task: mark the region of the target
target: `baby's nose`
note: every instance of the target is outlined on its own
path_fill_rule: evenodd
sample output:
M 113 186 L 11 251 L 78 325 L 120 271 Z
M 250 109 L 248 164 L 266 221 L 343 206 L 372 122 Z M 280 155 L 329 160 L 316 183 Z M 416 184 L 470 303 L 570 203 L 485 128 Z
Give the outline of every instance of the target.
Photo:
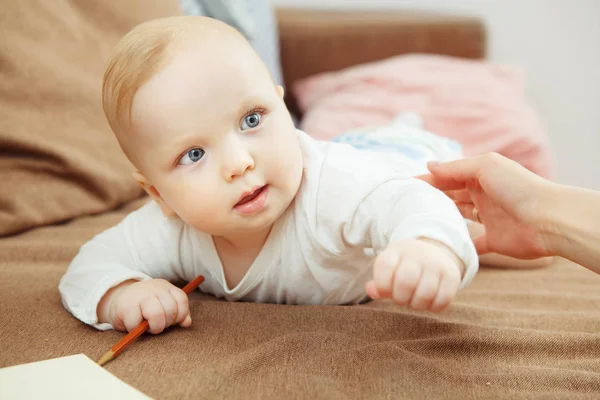
M 245 149 L 240 148 L 230 154 L 227 161 L 224 164 L 223 172 L 224 176 L 227 181 L 232 181 L 236 177 L 244 175 L 246 171 L 254 169 L 255 165 L 254 159 L 249 152 Z

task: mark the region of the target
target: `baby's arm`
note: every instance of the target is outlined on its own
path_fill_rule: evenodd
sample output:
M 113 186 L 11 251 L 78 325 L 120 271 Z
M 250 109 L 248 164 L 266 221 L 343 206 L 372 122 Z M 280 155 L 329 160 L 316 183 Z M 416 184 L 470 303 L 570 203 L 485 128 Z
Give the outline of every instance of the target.
M 149 320 L 152 332 L 159 332 L 172 323 L 180 323 L 189 324 L 187 310 L 187 296 L 179 289 L 166 281 L 191 280 L 193 272 L 184 270 L 181 264 L 180 241 L 183 226 L 179 221 L 166 219 L 155 204 L 149 204 L 127 216 L 121 223 L 101 233 L 85 244 L 71 263 L 59 286 L 64 306 L 78 319 L 99 329 L 110 329 L 129 330 L 145 318 Z
M 348 244 L 372 246 L 377 255 L 374 265 L 374 278 L 365 288 L 370 296 L 391 298 L 399 305 L 407 304 L 416 309 L 443 310 L 451 301 L 459 288 L 467 285 L 478 269 L 477 255 L 464 221 L 454 203 L 442 193 L 413 179 L 394 179 L 381 185 L 368 195 L 358 207 L 351 222 L 344 227 L 344 239 Z

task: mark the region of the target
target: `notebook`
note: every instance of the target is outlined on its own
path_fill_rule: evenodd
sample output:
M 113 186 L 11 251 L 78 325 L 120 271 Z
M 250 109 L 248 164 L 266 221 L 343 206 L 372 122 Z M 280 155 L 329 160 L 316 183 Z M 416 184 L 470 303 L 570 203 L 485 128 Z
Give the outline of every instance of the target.
M 95 400 L 117 399 L 148 400 L 149 397 L 117 378 L 83 354 L 69 356 L 9 367 L 0 369 L 0 400 L 28 399 Z

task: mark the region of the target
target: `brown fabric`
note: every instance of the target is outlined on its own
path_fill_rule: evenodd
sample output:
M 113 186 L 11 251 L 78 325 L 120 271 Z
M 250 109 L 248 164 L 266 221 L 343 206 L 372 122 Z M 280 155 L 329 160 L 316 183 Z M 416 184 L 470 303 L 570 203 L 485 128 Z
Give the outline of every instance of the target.
M 131 176 L 132 169 L 120 149 L 103 115 L 100 98 L 102 74 L 112 48 L 121 36 L 138 23 L 154 17 L 176 15 L 179 9 L 176 0 L 149 3 L 144 0 L 49 0 L 2 1 L 0 12 L 0 236 L 20 231 L 33 226 L 60 221 L 79 215 L 104 211 L 139 196 L 140 189 Z
M 225 302 L 194 292 L 190 301 L 194 325 L 189 329 L 173 328 L 158 336 L 146 335 L 105 368 L 121 379 L 157 399 L 216 398 L 244 399 L 431 398 L 542 398 L 546 399 L 597 398 L 600 393 L 600 277 L 562 260 L 549 268 L 535 271 L 483 270 L 446 313 L 438 315 L 415 313 L 381 301 L 358 306 L 293 306 Z M 0 176 L 2 212 L 0 230 L 26 226 L 13 216 L 25 217 L 28 224 L 68 218 L 70 211 L 94 212 L 128 197 L 114 192 L 116 186 L 130 194 L 128 167 L 108 149 L 115 149 L 95 107 L 99 104 L 98 81 L 86 75 L 91 71 L 98 77 L 102 67 L 93 54 L 105 55 L 107 36 L 127 29 L 135 15 L 148 12 L 149 2 L 127 2 L 128 6 L 106 6 L 102 0 L 85 0 L 85 7 L 75 2 L 36 2 L 37 11 L 30 10 L 32 1 L 7 2 L 0 9 L 0 124 Z M 0 367 L 80 353 L 96 360 L 124 335 L 118 332 L 100 332 L 75 320 L 62 307 L 56 286 L 79 247 L 94 235 L 121 220 L 130 211 L 142 204 L 139 200 L 124 209 L 92 217 L 82 217 L 63 225 L 45 226 L 0 240 Z M 290 63 L 291 53 L 286 53 L 286 71 L 295 70 L 298 77 L 360 60 L 358 54 L 377 52 L 364 44 L 398 54 L 407 50 L 400 27 L 407 19 L 394 13 L 379 31 L 379 40 L 370 25 L 356 20 L 369 42 L 356 42 L 358 33 L 335 22 L 327 35 L 327 23 L 294 30 L 296 66 Z M 26 22 L 41 27 L 25 36 L 21 30 Z M 325 37 L 331 37 L 332 56 L 327 55 Z M 284 24 L 284 48 L 291 36 Z M 83 189 L 73 182 L 91 182 Z M 42 179 L 55 181 L 42 188 Z M 19 46 L 6 37 L 16 35 Z M 60 31 L 51 21 L 61 20 Z M 105 162 L 115 166 L 108 174 Z M 421 37 L 416 27 L 412 38 Z M 305 38 L 315 31 L 312 41 Z
M 191 295 L 192 329 L 173 328 L 158 336 L 146 335 L 105 367 L 114 375 L 156 399 L 236 399 L 441 398 L 473 399 L 492 398 L 520 398 L 537 399 L 598 398 L 600 391 L 600 277 L 579 266 L 561 261 L 548 268 L 533 271 L 483 269 L 447 312 L 438 315 L 412 312 L 381 300 L 358 306 L 293 306 L 245 303 L 228 303 L 197 292 Z M 84 217 L 64 225 L 38 228 L 16 236 L 0 239 L 0 367 L 79 353 L 97 359 L 123 336 L 122 332 L 100 332 L 77 321 L 62 308 L 57 288 L 59 280 L 80 245 L 97 233 L 121 220 L 138 202 L 127 209 L 93 217 Z
M 385 11 L 323 11 L 282 9 L 277 12 L 280 35 L 281 59 L 286 87 L 291 88 L 295 81 L 317 73 L 341 69 L 346 67 L 406 53 L 431 53 L 470 58 L 481 58 L 485 57 L 486 37 L 485 27 L 479 18 L 438 14 L 427 12 Z M 301 114 L 289 89 L 286 99 L 291 110 L 298 115 Z

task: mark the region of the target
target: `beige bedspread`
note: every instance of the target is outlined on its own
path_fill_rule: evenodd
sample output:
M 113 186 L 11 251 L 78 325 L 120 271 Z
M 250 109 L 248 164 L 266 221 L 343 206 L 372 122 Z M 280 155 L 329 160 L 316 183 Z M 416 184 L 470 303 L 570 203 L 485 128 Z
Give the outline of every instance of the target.
M 191 329 L 173 328 L 158 336 L 146 335 L 106 367 L 111 373 L 156 399 L 215 398 L 247 399 L 428 398 L 600 398 L 600 276 L 562 260 L 547 269 L 530 271 L 483 269 L 447 312 L 437 315 L 409 311 L 384 301 L 375 301 L 361 306 L 292 306 L 268 304 L 230 303 L 199 293 L 191 294 L 193 325 Z M 122 332 L 100 332 L 77 321 L 63 309 L 57 289 L 59 280 L 79 246 L 95 234 L 123 218 L 127 211 L 141 205 L 139 200 L 120 211 L 78 219 L 63 225 L 40 228 L 0 240 L 0 367 L 78 353 L 97 359 L 123 336 Z

